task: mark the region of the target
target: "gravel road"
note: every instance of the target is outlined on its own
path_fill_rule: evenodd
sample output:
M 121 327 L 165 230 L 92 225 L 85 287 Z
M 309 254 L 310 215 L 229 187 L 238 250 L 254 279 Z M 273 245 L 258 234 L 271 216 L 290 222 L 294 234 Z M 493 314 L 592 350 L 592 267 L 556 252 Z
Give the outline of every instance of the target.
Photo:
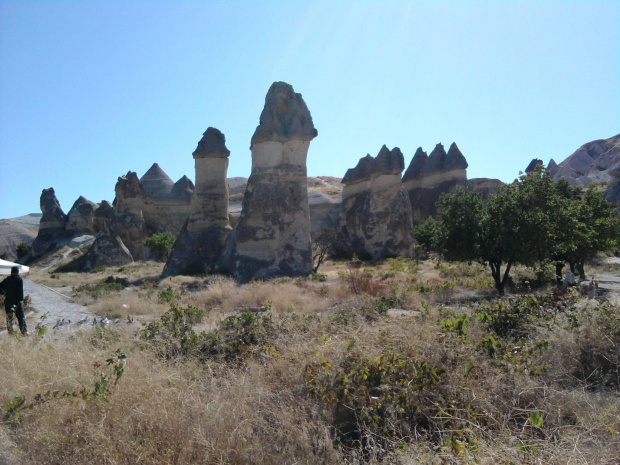
M 81 319 L 87 317 L 92 320 L 93 315 L 89 312 L 87 307 L 69 302 L 70 288 L 56 289 L 52 289 L 46 286 L 36 283 L 30 279 L 24 278 L 24 294 L 29 295 L 32 301 L 31 306 L 36 310 L 26 315 L 29 331 L 33 333 L 34 328 L 43 314 L 48 313 L 44 322 L 49 330 L 53 330 L 57 322 L 64 320 L 63 324 L 58 326 L 55 331 L 71 331 L 81 327 L 76 323 Z M 6 329 L 3 327 L 0 335 L 6 335 Z M 2 318 L 1 322 L 4 323 Z

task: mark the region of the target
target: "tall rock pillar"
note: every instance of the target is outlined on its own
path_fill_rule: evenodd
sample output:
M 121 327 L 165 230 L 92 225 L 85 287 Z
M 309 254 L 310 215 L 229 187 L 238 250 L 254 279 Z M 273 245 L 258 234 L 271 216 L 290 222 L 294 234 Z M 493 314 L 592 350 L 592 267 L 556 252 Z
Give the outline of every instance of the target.
M 179 274 L 201 274 L 212 270 L 218 263 L 226 237 L 232 228 L 229 224 L 228 209 L 229 195 L 227 181 L 228 158 L 230 153 L 225 144 L 225 136 L 217 129 L 209 127 L 203 136 L 193 154 L 195 161 L 195 190 L 192 198 L 190 214 L 175 243 L 169 259 L 163 271 L 164 276 Z
M 242 211 L 237 225 L 227 239 L 221 265 L 230 270 L 234 277 L 242 281 L 254 279 L 266 279 L 277 276 L 305 276 L 311 272 L 312 266 L 306 159 L 310 141 L 318 136 L 310 113 L 300 93 L 295 93 L 291 85 L 283 82 L 275 82 L 268 91 L 259 124 L 251 140 L 252 169 L 242 204 Z
M 146 200 L 146 194 L 142 185 L 136 173 L 130 171 L 124 176 L 119 177 L 115 189 L 116 196 L 112 221 L 112 229 L 120 238 L 131 254 L 134 260 L 144 260 L 144 248 L 143 243 L 146 238 L 146 229 L 143 211 Z

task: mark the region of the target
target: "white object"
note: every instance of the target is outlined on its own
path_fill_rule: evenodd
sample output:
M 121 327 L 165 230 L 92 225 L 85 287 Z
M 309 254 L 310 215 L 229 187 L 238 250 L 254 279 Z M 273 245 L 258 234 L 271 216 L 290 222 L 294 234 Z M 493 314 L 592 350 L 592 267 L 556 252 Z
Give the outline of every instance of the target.
M 29 267 L 27 266 L 0 259 L 0 275 L 11 275 L 11 267 L 18 266 L 20 275 L 25 274 L 29 272 Z

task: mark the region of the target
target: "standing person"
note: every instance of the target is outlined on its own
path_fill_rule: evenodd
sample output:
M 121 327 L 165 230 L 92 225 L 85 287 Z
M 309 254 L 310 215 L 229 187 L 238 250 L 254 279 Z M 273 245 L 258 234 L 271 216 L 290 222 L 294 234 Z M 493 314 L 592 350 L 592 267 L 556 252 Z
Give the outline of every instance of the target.
M 3 280 L 0 284 L 0 291 L 5 297 L 5 305 L 7 330 L 11 335 L 13 332 L 13 316 L 17 317 L 18 322 L 21 333 L 26 336 L 29 334 L 27 329 L 22 302 L 24 297 L 23 292 L 23 281 L 19 274 L 19 267 L 15 266 L 11 268 L 11 275 Z

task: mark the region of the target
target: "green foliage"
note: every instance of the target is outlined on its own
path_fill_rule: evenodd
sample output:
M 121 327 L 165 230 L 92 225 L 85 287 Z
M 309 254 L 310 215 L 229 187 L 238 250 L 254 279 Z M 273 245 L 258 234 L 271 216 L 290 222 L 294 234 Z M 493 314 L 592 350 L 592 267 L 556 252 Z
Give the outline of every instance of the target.
M 212 331 L 196 333 L 193 328 L 193 324 L 196 320 L 197 308 L 190 305 L 185 308 L 174 305 L 161 317 L 159 322 L 149 323 L 140 333 L 143 340 L 148 341 L 162 358 L 171 359 L 181 356 L 188 357 L 194 357 L 202 361 L 210 360 L 218 360 L 240 362 L 255 354 L 273 351 L 273 347 L 269 345 L 271 340 L 275 338 L 276 328 L 270 313 L 254 313 L 250 311 L 231 316 L 218 323 L 218 328 Z
M 119 292 L 124 289 L 124 284 L 117 282 L 109 282 L 101 281 L 95 284 L 83 284 L 72 288 L 72 297 L 76 298 L 86 294 L 95 300 L 109 295 L 114 292 Z
M 432 367 L 425 361 L 402 356 L 395 352 L 387 351 L 376 357 L 369 357 L 356 353 L 350 354 L 338 369 L 334 369 L 329 361 L 324 360 L 312 362 L 306 366 L 304 374 L 305 383 L 312 395 L 320 401 L 333 417 L 333 423 L 336 430 L 336 440 L 348 447 L 366 446 L 370 442 L 386 447 L 394 440 L 402 437 L 415 428 L 427 428 L 428 418 L 422 409 L 425 403 L 424 393 L 435 388 L 445 370 Z
M 183 289 L 176 291 L 169 285 L 167 288 L 158 292 L 158 298 L 159 302 L 164 303 L 172 304 L 175 300 L 179 298 L 186 293 L 186 289 Z
M 25 243 L 21 243 L 17 246 L 16 250 L 16 254 L 18 259 L 20 259 L 26 256 L 30 253 L 32 249 L 32 245 L 30 244 Z
M 165 232 L 151 235 L 151 236 L 144 240 L 143 245 L 151 251 L 159 255 L 160 259 L 167 260 L 175 241 L 175 236 L 169 232 Z
M 442 319 L 441 324 L 441 330 L 448 332 L 453 332 L 462 338 L 466 338 L 467 334 L 467 326 L 469 319 L 468 314 L 461 314 L 461 315 L 453 317 Z
M 536 321 L 542 319 L 550 319 L 553 315 L 552 299 L 550 296 L 546 297 L 537 297 L 534 295 L 528 295 L 510 299 L 499 299 L 494 302 L 484 301 L 479 304 L 475 311 L 476 317 L 498 336 L 515 340 L 527 337 L 530 325 Z
M 521 176 L 518 182 L 504 186 L 484 203 L 479 194 L 460 188 L 448 195 L 442 195 L 438 203 L 441 219 L 438 223 L 429 222 L 418 227 L 419 238 L 441 253 L 449 260 L 466 262 L 477 261 L 485 263 L 490 267 L 497 291 L 502 295 L 512 267 L 518 263 L 532 268 L 545 261 L 562 259 L 583 263 L 584 258 L 615 246 L 620 235 L 620 223 L 611 210 L 611 204 L 592 188 L 582 196 L 564 183 L 555 183 L 543 168 Z

